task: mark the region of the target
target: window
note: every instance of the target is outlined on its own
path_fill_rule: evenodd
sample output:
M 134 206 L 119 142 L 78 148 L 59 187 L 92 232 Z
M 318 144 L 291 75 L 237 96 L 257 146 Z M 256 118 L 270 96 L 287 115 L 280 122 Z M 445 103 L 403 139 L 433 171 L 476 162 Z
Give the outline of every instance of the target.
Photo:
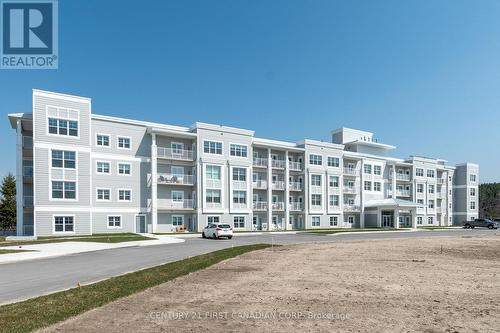
M 428 208 L 433 209 L 434 207 L 434 200 L 429 200 L 428 203 Z
M 372 189 L 372 183 L 369 181 L 365 181 L 364 184 L 364 190 L 367 191 L 371 191 Z
M 110 163 L 108 162 L 97 162 L 97 173 L 101 173 L 108 174 L 110 173 Z
M 417 199 L 417 203 L 423 205 L 424 204 L 424 200 L 422 199 Z
M 234 226 L 234 228 L 245 228 L 245 220 L 244 216 L 234 216 L 233 220 Z
M 171 148 L 172 154 L 178 155 L 182 155 L 184 148 L 184 147 L 183 143 L 171 142 Z
M 381 192 L 382 190 L 381 186 L 381 182 L 374 182 L 373 187 L 374 187 L 374 191 Z
M 335 168 L 339 167 L 339 163 L 340 161 L 338 157 L 331 157 L 329 156 L 327 160 L 328 166 L 329 167 L 337 167 Z
M 184 175 L 184 167 L 180 166 L 171 166 L 171 173 L 173 177 L 183 177 Z
M 247 157 L 247 151 L 248 149 L 246 145 L 234 144 L 230 144 L 230 154 L 231 156 L 242 157 Z
M 338 188 L 339 186 L 339 177 L 337 176 L 329 176 L 329 186 L 331 187 Z
M 417 193 L 424 193 L 424 185 L 422 184 L 417 184 Z
M 48 118 L 48 129 L 50 134 L 78 137 L 78 121 L 72 120 L 63 119 L 55 118 Z
M 206 165 L 206 175 L 207 179 L 212 180 L 220 180 L 221 178 L 221 168 L 220 166 L 212 165 Z
M 74 232 L 74 217 L 72 216 L 54 216 L 54 232 L 57 233 Z
M 204 153 L 222 155 L 222 142 L 212 141 L 204 141 Z
M 71 151 L 52 150 L 52 167 L 55 168 L 66 168 L 75 169 L 76 167 L 76 153 L 72 151 Z
M 320 225 L 320 217 L 318 216 L 312 216 L 312 226 L 315 227 L 319 227 Z
M 470 182 L 476 182 L 476 174 L 470 174 L 469 176 Z
M 474 188 L 470 188 L 470 196 L 476 196 L 476 189 Z
M 98 146 L 109 147 L 110 145 L 110 137 L 107 135 L 97 134 L 96 139 L 96 145 Z
M 417 223 L 418 225 L 422 225 L 423 223 L 423 217 L 419 216 L 417 218 Z
M 108 189 L 97 189 L 97 200 L 102 201 L 109 201 L 110 199 L 110 190 Z
M 75 182 L 63 181 L 52 181 L 52 198 L 55 199 L 76 199 L 76 184 Z
M 118 137 L 118 148 L 125 149 L 130 149 L 131 147 L 130 142 L 130 138 L 128 137 Z
M 370 164 L 365 164 L 364 167 L 364 173 L 367 174 L 371 174 L 372 172 L 372 165 Z
M 182 191 L 171 191 L 171 195 L 173 203 L 174 202 L 183 202 L 184 196 L 184 192 Z
M 172 215 L 171 219 L 173 227 L 174 226 L 183 226 L 183 216 L 181 215 Z
M 215 224 L 220 223 L 220 217 L 218 216 L 208 216 L 207 219 L 208 224 Z
M 332 206 L 339 206 L 339 196 L 337 195 L 330 195 L 329 198 L 329 205 Z
M 321 206 L 321 195 L 319 194 L 312 194 L 311 197 L 311 204 L 314 206 Z
M 108 216 L 108 228 L 121 228 L 121 216 Z
M 118 190 L 118 200 L 121 201 L 131 201 L 131 190 Z
M 429 184 L 428 187 L 428 193 L 430 194 L 434 194 L 435 190 L 434 185 Z
M 246 169 L 244 168 L 235 168 L 237 167 L 233 168 L 233 181 L 246 181 Z
M 374 175 L 381 175 L 381 166 L 379 165 L 374 165 L 374 167 L 373 171 Z
M 424 175 L 424 169 L 420 168 L 416 168 L 416 176 L 421 177 L 425 176 Z
M 329 221 L 330 219 L 330 225 L 331 227 L 339 225 L 338 224 L 338 216 L 330 216 Z
M 354 224 L 354 220 L 355 220 L 354 216 L 348 216 L 348 223 L 350 224 Z
M 427 177 L 430 178 L 434 178 L 435 176 L 435 170 L 429 169 L 427 169 Z
M 476 209 L 476 205 L 475 201 L 471 201 L 470 204 L 470 208 L 471 210 L 475 210 Z
M 310 158 L 309 163 L 312 165 L 322 165 L 322 156 L 320 155 L 310 154 L 309 157 Z
M 311 185 L 314 186 L 321 186 L 321 175 L 313 174 L 311 176 Z
M 130 175 L 131 173 L 131 165 L 128 163 L 118 163 L 118 174 L 121 175 Z
M 428 218 L 428 224 L 433 224 L 433 217 L 431 216 L 429 217 Z
M 246 202 L 246 191 L 233 191 L 233 203 L 241 204 L 245 204 Z
M 206 190 L 206 202 L 209 203 L 221 203 L 221 191 L 219 190 L 213 190 L 208 189 L 210 190 Z

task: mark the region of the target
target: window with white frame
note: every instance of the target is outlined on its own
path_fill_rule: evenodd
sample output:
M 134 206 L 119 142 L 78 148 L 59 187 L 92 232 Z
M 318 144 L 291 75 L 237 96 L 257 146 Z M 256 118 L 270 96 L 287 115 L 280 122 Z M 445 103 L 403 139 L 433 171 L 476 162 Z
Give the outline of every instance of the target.
M 230 155 L 233 156 L 240 157 L 244 157 L 246 158 L 248 154 L 248 148 L 246 145 L 236 144 L 230 144 Z
M 374 191 L 381 192 L 382 190 L 381 182 L 374 182 L 373 187 L 374 187 Z
M 207 223 L 210 224 L 216 224 L 220 223 L 220 216 L 208 216 L 207 219 Z
M 246 181 L 246 168 L 233 167 L 233 181 Z
M 96 137 L 96 144 L 97 146 L 108 147 L 110 146 L 110 139 L 109 135 L 99 134 L 97 134 Z
M 327 159 L 328 165 L 328 167 L 333 167 L 337 168 L 339 167 L 340 159 L 337 157 L 333 157 L 329 156 Z
M 329 176 L 329 186 L 331 187 L 338 188 L 339 186 L 339 177 L 337 176 Z
M 309 156 L 309 163 L 312 165 L 322 165 L 322 157 L 321 155 L 311 154 Z
M 422 199 L 417 199 L 417 203 L 423 205 L 424 204 L 424 200 Z
M 70 233 L 74 232 L 74 217 L 72 216 L 54 216 L 54 232 L 57 233 Z
M 183 153 L 184 147 L 183 143 L 173 142 L 171 142 L 171 148 L 172 154 L 179 155 Z
M 173 177 L 183 177 L 184 175 L 184 167 L 180 166 L 171 166 L 171 173 Z
M 321 175 L 313 174 L 311 176 L 311 185 L 314 186 L 321 186 Z
M 51 160 L 53 169 L 54 168 L 62 168 L 75 169 L 76 167 L 76 152 L 72 151 L 52 150 L 52 158 Z
M 470 174 L 469 176 L 470 182 L 476 182 L 476 174 Z
M 367 174 L 372 174 L 372 165 L 370 164 L 364 164 L 364 173 Z
M 171 221 L 173 226 L 183 226 L 183 216 L 181 215 L 172 215 L 171 217 Z
M 369 181 L 364 181 L 364 190 L 367 191 L 371 191 L 372 189 L 372 183 Z
M 245 228 L 245 217 L 243 216 L 234 216 L 233 219 L 233 224 L 234 228 L 240 228 L 238 229 Z
M 220 180 L 221 178 L 221 167 L 217 165 L 206 165 L 206 176 L 208 180 Z
M 381 175 L 381 166 L 379 165 L 374 165 L 373 171 L 374 175 Z
M 320 225 L 320 216 L 312 216 L 311 218 L 313 228 L 314 227 L 319 227 Z
M 205 140 L 204 143 L 204 153 L 211 154 L 222 155 L 222 142 L 215 141 L 211 141 Z
M 427 177 L 430 178 L 434 178 L 435 176 L 435 170 L 431 169 L 427 169 Z
M 97 200 L 100 201 L 110 201 L 110 190 L 108 189 L 103 189 L 99 188 L 96 190 L 97 194 Z
M 76 199 L 76 182 L 68 181 L 52 181 L 52 198 L 55 199 Z
M 108 162 L 97 162 L 96 165 L 96 169 L 97 173 L 109 174 L 110 172 L 110 163 Z
M 337 195 L 330 195 L 329 198 L 329 205 L 332 206 L 336 207 L 339 206 L 339 196 Z
M 118 148 L 125 149 L 129 149 L 131 148 L 130 139 L 129 137 L 118 137 Z
M 430 184 L 428 186 L 428 193 L 430 194 L 434 194 L 435 190 L 435 189 L 434 185 Z
M 128 163 L 118 163 L 118 174 L 121 175 L 130 175 L 131 173 L 131 165 Z
M 434 200 L 428 200 L 428 208 L 433 209 L 435 205 L 435 204 Z
M 416 176 L 421 177 L 425 176 L 424 175 L 424 169 L 422 168 L 416 168 L 415 170 Z
M 417 193 L 424 193 L 424 184 L 417 184 Z
M 108 216 L 108 228 L 121 228 L 122 226 L 121 220 L 121 216 Z
M 207 189 L 206 192 L 206 202 L 209 203 L 221 203 L 221 191 L 219 190 L 211 189 Z
M 311 205 L 314 206 L 321 206 L 321 195 L 319 194 L 312 194 L 311 197 Z
M 48 132 L 51 134 L 78 137 L 78 121 L 74 120 L 56 118 L 50 117 L 48 120 Z
M 348 216 L 348 223 L 350 224 L 354 224 L 355 218 L 354 216 Z
M 240 204 L 245 204 L 246 202 L 246 191 L 233 191 L 233 203 Z
M 131 201 L 131 190 L 124 189 L 120 189 L 119 191 L 118 189 L 118 200 L 121 201 Z
M 330 223 L 330 225 L 331 227 L 339 225 L 338 224 L 338 216 L 331 216 L 329 217 Z
M 418 216 L 417 219 L 417 223 L 418 225 L 422 225 L 423 223 L 423 217 L 422 216 Z
M 476 196 L 476 189 L 474 188 L 470 188 L 470 196 L 474 196 L 472 197 Z
M 476 202 L 474 201 L 470 201 L 470 208 L 471 210 L 475 210 L 476 208 Z
M 431 216 L 429 216 L 427 220 L 428 224 L 433 224 L 434 218 Z
M 171 195 L 173 203 L 174 202 L 183 202 L 184 198 L 184 192 L 182 191 L 171 191 Z
M 349 206 L 353 206 L 355 203 L 355 202 L 354 198 L 349 198 L 345 199 L 345 204 Z

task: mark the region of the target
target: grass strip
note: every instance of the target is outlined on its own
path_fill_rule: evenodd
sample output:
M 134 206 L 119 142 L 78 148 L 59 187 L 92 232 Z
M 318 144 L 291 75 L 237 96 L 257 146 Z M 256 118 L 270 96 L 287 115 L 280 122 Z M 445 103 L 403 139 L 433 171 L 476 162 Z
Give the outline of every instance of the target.
M 29 332 L 48 326 L 119 299 L 169 281 L 181 276 L 203 269 L 227 259 L 249 252 L 272 247 L 268 244 L 256 244 L 225 249 L 150 268 L 105 280 L 97 283 L 30 299 L 22 302 L 0 306 L 0 332 L 16 332 L 20 333 Z
M 33 251 L 21 250 L 4 250 L 0 249 L 0 255 L 3 254 L 15 253 L 24 252 L 31 252 Z
M 118 234 L 100 234 L 79 236 L 63 237 L 40 237 L 36 240 L 30 241 L 0 241 L 0 246 L 7 246 L 30 245 L 39 244 L 56 243 L 73 241 L 82 242 L 114 243 L 119 243 L 124 242 L 135 241 L 152 240 L 153 238 L 146 237 L 141 235 L 130 233 L 122 233 Z

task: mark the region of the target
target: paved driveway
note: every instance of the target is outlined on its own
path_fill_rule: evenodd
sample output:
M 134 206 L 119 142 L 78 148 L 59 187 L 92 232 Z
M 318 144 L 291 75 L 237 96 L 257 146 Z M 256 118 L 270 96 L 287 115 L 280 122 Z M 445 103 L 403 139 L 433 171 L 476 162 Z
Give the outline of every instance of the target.
M 306 234 L 266 234 L 251 236 L 237 236 L 230 240 L 215 240 L 196 238 L 186 238 L 186 242 L 182 243 L 144 247 L 133 247 L 75 254 L 60 257 L 5 264 L 0 265 L 0 304 L 10 303 L 74 287 L 79 282 L 83 284 L 91 283 L 111 277 L 146 268 L 183 259 L 187 257 L 201 254 L 233 246 L 261 243 L 291 244 L 291 243 L 336 241 L 347 240 L 367 240 L 391 238 L 438 237 L 457 235 L 479 235 L 487 233 L 495 233 L 495 231 L 476 229 L 472 230 L 454 229 L 456 230 L 435 231 L 397 232 L 389 233 L 383 232 L 363 233 L 329 236 Z

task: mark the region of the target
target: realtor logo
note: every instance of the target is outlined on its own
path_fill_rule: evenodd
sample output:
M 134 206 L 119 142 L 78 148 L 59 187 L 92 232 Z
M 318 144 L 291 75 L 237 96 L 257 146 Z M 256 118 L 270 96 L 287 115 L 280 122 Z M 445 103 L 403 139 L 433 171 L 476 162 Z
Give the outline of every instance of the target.
M 1 15 L 1 62 L 0 68 L 5 69 L 56 69 L 58 66 L 58 32 L 57 25 L 58 21 L 57 12 L 58 6 L 57 0 L 33 0 L 29 1 L 19 0 L 2 0 L 0 3 Z

